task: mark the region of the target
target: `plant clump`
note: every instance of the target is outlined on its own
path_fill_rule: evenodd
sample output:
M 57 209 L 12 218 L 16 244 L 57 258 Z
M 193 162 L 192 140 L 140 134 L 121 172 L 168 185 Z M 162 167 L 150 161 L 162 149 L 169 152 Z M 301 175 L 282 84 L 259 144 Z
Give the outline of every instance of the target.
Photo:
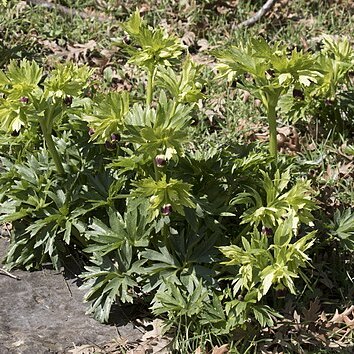
M 245 45 L 216 51 L 218 75 L 209 85 L 215 85 L 223 78 L 235 81 L 262 102 L 266 113 L 269 133 L 269 152 L 263 145 L 230 143 L 213 146 L 194 141 L 192 135 L 196 127 L 191 125 L 202 112 L 206 81 L 201 78 L 204 67 L 193 60 L 179 38 L 161 27 L 152 28 L 136 10 L 122 26 L 127 38 L 118 44 L 128 56 L 128 63 L 136 66 L 140 74 L 136 82 L 144 94 L 129 90 L 95 93 L 87 97 L 93 74 L 90 67 L 59 63 L 47 73 L 33 60 L 12 61 L 0 74 L 0 130 L 5 138 L 0 141 L 1 172 L 0 177 L 0 223 L 12 223 L 11 242 L 5 260 L 7 269 L 21 267 L 29 270 L 40 269 L 49 261 L 58 270 L 72 257 L 81 265 L 87 312 L 102 322 L 110 322 L 113 305 L 142 303 L 164 321 L 164 330 L 174 334 L 174 347 L 177 351 L 182 340 L 187 353 L 197 352 L 202 339 L 206 350 L 226 342 L 236 347 L 240 337 L 245 341 L 264 334 L 264 328 L 274 328 L 285 319 L 284 302 L 296 305 L 296 298 L 313 296 L 324 276 L 315 261 L 323 249 L 354 254 L 352 208 L 336 211 L 331 220 L 318 227 L 320 204 L 317 199 L 318 191 L 304 171 L 306 163 L 277 151 L 286 140 L 278 128 L 279 117 L 285 117 L 294 123 L 307 121 L 324 109 L 323 103 L 330 99 L 339 111 L 339 86 L 342 91 L 354 64 L 354 52 L 345 40 L 337 42 L 326 37 L 319 53 L 307 53 L 294 49 L 290 53 L 278 43 L 273 47 L 262 39 L 252 39 Z M 342 274 L 347 274 L 346 264 L 331 255 L 342 267 Z

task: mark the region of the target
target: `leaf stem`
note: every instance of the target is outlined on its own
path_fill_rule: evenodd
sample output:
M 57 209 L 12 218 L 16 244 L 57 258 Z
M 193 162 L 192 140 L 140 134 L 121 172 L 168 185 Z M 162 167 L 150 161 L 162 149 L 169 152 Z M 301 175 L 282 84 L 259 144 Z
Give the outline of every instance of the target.
M 276 105 L 268 105 L 267 114 L 268 121 L 269 127 L 269 147 L 270 155 L 275 158 L 276 161 L 277 159 L 278 152 L 277 149 L 277 131 L 276 126 L 277 128 L 276 117 Z
M 162 236 L 164 245 L 167 247 L 171 246 L 170 245 L 168 235 L 169 237 L 169 226 L 166 224 L 164 224 L 161 231 Z
M 153 68 L 148 70 L 148 76 L 147 87 L 146 98 L 146 102 L 147 106 L 150 106 L 152 102 L 153 86 L 154 79 L 155 73 L 155 68 Z
M 160 175 L 158 169 L 154 160 L 153 159 L 154 172 L 155 176 L 155 180 L 156 182 L 160 180 L 159 176 L 160 178 Z
M 64 175 L 65 171 L 62 164 L 60 156 L 55 146 L 51 133 L 51 131 L 47 131 L 44 120 L 40 118 L 39 121 L 40 125 L 44 138 L 45 142 L 50 153 L 54 161 L 57 170 L 60 175 Z

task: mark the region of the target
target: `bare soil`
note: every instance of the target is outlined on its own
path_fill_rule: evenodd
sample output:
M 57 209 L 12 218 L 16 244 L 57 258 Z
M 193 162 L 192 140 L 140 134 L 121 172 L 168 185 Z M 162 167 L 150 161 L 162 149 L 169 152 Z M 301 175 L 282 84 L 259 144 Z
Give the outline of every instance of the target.
M 83 345 L 94 345 L 98 347 L 117 338 L 127 338 L 131 341 L 142 335 L 128 320 L 122 311 L 116 314 L 115 322 L 111 325 L 104 325 L 85 314 L 86 306 L 83 302 L 84 293 L 77 285 L 78 279 L 68 279 L 63 273 L 50 269 L 45 269 L 40 271 L 30 272 L 15 270 L 10 273 L 20 278 L 20 281 L 0 273 L 0 354 L 12 353 L 31 354 L 68 353 L 71 348 Z M 0 260 L 4 255 L 9 240 L 0 237 Z

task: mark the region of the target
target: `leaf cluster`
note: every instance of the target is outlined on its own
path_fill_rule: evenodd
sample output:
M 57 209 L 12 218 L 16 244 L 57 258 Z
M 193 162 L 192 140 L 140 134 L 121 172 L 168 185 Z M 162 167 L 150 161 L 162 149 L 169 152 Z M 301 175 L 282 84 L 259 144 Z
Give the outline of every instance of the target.
M 312 213 L 317 208 L 309 181 L 292 179 L 289 164 L 284 169 L 263 151 L 259 152 L 250 147 L 233 145 L 199 146 L 193 143 L 189 132 L 193 114 L 200 114 L 203 82 L 200 78 L 201 66 L 194 63 L 189 55 L 182 61 L 182 47 L 177 38 L 169 35 L 161 28 L 150 28 L 136 11 L 122 27 L 131 36 L 132 44 L 128 49 L 130 62 L 148 71 L 148 79 L 144 86 L 146 101 L 134 96 L 134 92 L 99 93 L 93 97 L 86 96 L 92 70 L 74 65 L 59 65 L 45 76 L 37 64 L 26 61 L 11 64 L 0 76 L 2 130 L 9 140 L 14 130 L 22 140 L 32 135 L 31 143 L 16 151 L 16 156 L 9 156 L 1 144 L 2 162 L 0 200 L 2 210 L 0 222 L 13 222 L 14 230 L 6 260 L 8 267 L 40 268 L 47 261 L 59 269 L 67 258 L 79 254 L 86 270 L 81 275 L 86 291 L 85 300 L 89 305 L 88 312 L 102 322 L 109 322 L 112 305 L 144 302 L 154 314 L 165 319 L 168 328 L 177 328 L 194 336 L 202 333 L 209 336 L 210 343 L 220 336 L 230 339 L 238 329 L 272 325 L 282 307 L 271 296 L 277 291 L 287 289 L 294 296 L 302 289 L 298 285 L 308 281 L 304 270 L 311 265 L 310 252 L 316 241 Z M 241 49 L 233 48 L 222 52 L 221 72 L 227 76 L 244 75 L 243 86 L 256 90 L 266 105 L 291 87 L 309 88 L 321 82 L 325 72 L 316 69 L 317 62 L 310 54 L 294 51 L 289 55 L 280 47 L 272 48 L 263 40 L 253 40 L 249 46 Z M 333 229 L 333 235 L 345 239 L 351 228 L 341 221 Z M 344 46 L 337 52 L 332 48 L 327 48 L 337 59 L 350 50 Z

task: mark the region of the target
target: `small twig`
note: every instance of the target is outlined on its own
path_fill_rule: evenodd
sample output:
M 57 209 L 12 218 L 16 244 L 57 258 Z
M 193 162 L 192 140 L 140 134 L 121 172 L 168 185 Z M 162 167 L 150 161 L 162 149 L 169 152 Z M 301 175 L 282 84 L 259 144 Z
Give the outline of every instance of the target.
M 69 292 L 71 298 L 73 296 L 72 292 L 69 286 L 67 281 L 64 276 L 63 274 L 63 279 Z
M 236 29 L 243 27 L 249 27 L 253 25 L 258 21 L 267 13 L 268 13 L 277 1 L 278 0 L 267 0 L 265 4 L 262 7 L 255 15 L 248 19 L 235 26 Z
M 7 223 L 5 223 L 4 226 L 7 232 L 9 237 L 11 237 L 11 233 Z
M 10 277 L 17 280 L 21 280 L 21 278 L 12 274 L 11 273 L 7 271 L 2 268 L 0 268 L 0 274 L 2 274 Z
M 82 11 L 77 11 L 79 10 L 69 8 L 65 6 L 58 4 L 53 4 L 46 1 L 38 0 L 27 0 L 25 1 L 29 4 L 36 5 L 46 8 L 50 10 L 56 10 L 64 15 L 76 17 L 77 16 L 82 18 L 83 19 L 92 19 L 92 18 L 96 19 L 100 21 L 104 21 L 108 19 L 106 16 L 102 15 L 89 14 Z

